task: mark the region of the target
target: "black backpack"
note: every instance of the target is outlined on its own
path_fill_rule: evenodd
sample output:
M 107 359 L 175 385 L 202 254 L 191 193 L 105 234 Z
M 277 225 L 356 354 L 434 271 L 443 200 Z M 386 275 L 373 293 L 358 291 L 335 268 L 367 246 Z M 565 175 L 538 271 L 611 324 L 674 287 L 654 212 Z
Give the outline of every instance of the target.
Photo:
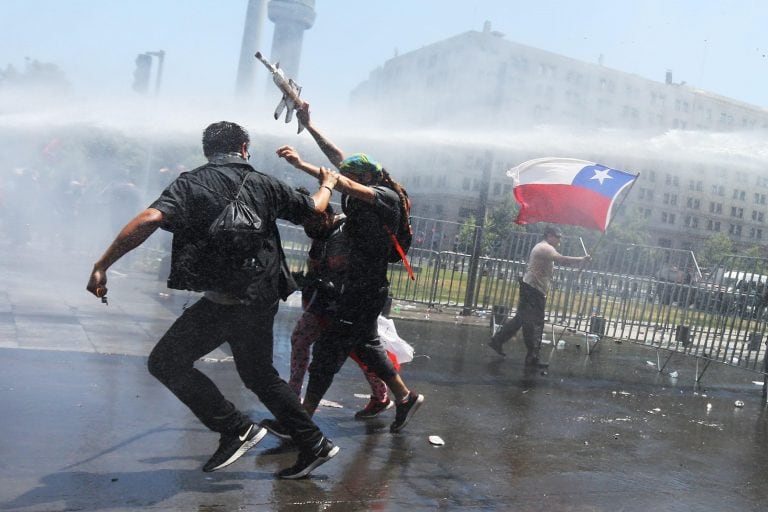
M 394 234 L 388 226 L 384 225 L 385 230 L 393 242 L 393 246 L 389 253 L 388 260 L 391 263 L 397 263 L 402 261 L 411 279 L 415 281 L 415 276 L 406 255 L 412 244 L 413 234 L 410 219 L 411 201 L 405 188 L 401 186 L 404 198 L 404 201 L 400 201 L 400 222 L 397 228 L 397 232 Z
M 241 197 L 244 186 L 254 172 L 250 171 L 245 174 L 234 196 L 228 197 L 195 180 L 196 184 L 216 195 L 227 198 L 228 202 L 210 225 L 205 238 L 187 246 L 179 254 L 189 262 L 179 282 L 169 280 L 169 287 L 202 291 L 211 290 L 225 293 L 252 303 L 270 303 L 277 299 L 272 296 L 276 286 L 265 285 L 265 278 L 278 279 L 281 260 L 278 235 L 270 232 L 269 227 L 248 205 Z M 230 178 L 230 173 L 220 169 L 215 169 Z

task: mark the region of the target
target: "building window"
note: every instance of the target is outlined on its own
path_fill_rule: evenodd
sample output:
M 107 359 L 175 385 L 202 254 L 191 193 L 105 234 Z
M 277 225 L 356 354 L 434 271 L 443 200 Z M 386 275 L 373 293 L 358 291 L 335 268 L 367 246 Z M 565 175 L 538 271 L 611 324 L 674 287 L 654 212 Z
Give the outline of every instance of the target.
M 462 182 L 462 189 L 465 190 L 470 190 L 471 184 L 471 178 L 467 177 L 465 177 Z

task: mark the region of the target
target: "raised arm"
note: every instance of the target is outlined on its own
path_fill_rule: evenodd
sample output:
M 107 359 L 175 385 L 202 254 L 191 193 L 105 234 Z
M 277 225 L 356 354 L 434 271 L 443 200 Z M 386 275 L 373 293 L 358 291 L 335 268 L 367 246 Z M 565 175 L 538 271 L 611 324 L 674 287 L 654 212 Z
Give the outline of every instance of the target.
M 354 181 L 338 173 L 332 173 L 337 179 L 334 189 L 366 202 L 371 203 L 375 202 L 375 193 L 373 189 L 367 186 Z M 282 146 L 277 151 L 277 155 L 284 159 L 296 168 L 314 177 L 320 181 L 322 178 L 322 168 L 310 163 L 303 161 L 297 151 L 292 146 Z
M 312 122 L 310 117 L 309 104 L 305 102 L 296 112 L 298 120 L 304 125 L 317 143 L 319 147 L 333 165 L 338 169 L 340 164 L 344 158 L 343 151 L 339 148 L 323 135 Z

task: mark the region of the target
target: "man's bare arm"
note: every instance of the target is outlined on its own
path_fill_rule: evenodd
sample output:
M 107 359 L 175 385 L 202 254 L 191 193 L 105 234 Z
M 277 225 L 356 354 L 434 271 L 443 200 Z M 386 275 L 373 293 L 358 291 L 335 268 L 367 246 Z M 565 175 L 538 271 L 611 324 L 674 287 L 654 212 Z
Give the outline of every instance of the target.
M 128 252 L 139 246 L 155 231 L 160 227 L 164 217 L 162 212 L 153 208 L 147 208 L 134 217 L 120 232 L 104 253 L 94 265 L 87 287 L 88 291 L 99 297 L 106 295 L 106 270 Z

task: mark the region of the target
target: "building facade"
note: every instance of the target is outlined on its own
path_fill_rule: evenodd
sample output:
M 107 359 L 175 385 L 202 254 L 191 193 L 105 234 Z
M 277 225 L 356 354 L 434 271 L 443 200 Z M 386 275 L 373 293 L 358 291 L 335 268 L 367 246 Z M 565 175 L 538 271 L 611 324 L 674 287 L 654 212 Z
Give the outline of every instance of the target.
M 664 81 L 657 81 L 508 41 L 487 23 L 483 31 L 471 31 L 388 60 L 351 93 L 352 108 L 364 111 L 370 120 L 392 131 L 409 129 L 414 150 L 390 152 L 414 200 L 414 214 L 462 222 L 468 215 L 477 212 L 481 188 L 486 187 L 490 208 L 510 195 L 512 184 L 505 171 L 525 160 L 549 156 L 582 158 L 640 174 L 640 178 L 628 196 L 619 214 L 645 218 L 654 245 L 694 250 L 715 233 L 724 233 L 741 249 L 768 243 L 768 226 L 765 219 L 768 190 L 768 153 L 759 142 L 768 132 L 768 110 L 674 82 L 671 71 L 664 73 Z M 491 150 L 492 158 L 482 156 Z

